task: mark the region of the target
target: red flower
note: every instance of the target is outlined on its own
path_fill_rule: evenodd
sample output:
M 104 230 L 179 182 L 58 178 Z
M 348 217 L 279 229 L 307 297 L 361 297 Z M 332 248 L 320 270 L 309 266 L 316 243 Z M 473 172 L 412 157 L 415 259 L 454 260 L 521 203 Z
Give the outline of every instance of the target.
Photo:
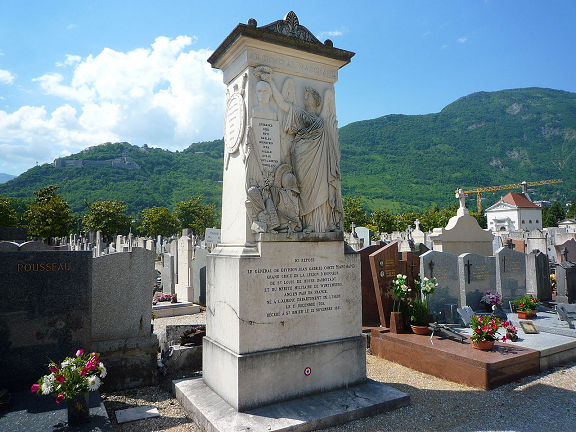
M 84 351 L 83 349 L 79 349 L 76 353 L 76 356 L 79 357 L 83 355 Z
M 518 305 L 523 306 L 524 306 L 524 303 L 522 302 Z
M 64 395 L 63 394 L 59 394 L 56 399 L 56 403 L 60 403 L 64 398 Z
M 58 375 L 56 378 L 56 382 L 57 382 L 61 383 L 65 381 L 65 379 L 64 375 Z
M 475 331 L 477 333 L 481 333 L 481 330 L 478 328 L 476 328 Z
M 55 366 L 51 366 L 49 369 L 51 372 L 56 373 L 58 372 L 58 368 Z
M 37 392 L 40 387 L 40 385 L 36 383 L 37 384 L 33 384 L 31 388 L 31 392 Z

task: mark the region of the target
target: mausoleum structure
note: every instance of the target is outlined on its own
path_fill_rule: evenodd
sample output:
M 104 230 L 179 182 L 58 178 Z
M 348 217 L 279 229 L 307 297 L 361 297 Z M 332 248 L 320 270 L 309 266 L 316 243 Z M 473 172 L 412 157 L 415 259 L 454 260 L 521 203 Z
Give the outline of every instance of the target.
M 332 47 L 331 41 L 321 42 L 291 12 L 283 19 L 259 28 L 252 18 L 247 25 L 239 24 L 207 61 L 220 70 L 227 88 L 221 243 L 207 257 L 207 333 L 203 345 L 203 382 L 216 394 L 239 413 L 285 401 L 366 384 L 365 340 L 361 335 L 361 316 L 360 257 L 343 242 L 343 215 L 339 144 L 334 91 L 339 69 L 349 63 L 354 53 Z M 386 409 L 407 404 L 408 396 L 400 392 Z M 364 402 L 370 403 L 373 414 L 381 398 L 372 394 Z

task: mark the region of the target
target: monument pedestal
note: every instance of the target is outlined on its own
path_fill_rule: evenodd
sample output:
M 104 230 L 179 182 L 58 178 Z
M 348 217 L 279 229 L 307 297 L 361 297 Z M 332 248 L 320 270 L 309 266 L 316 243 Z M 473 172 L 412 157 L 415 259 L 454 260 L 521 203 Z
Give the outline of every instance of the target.
M 207 334 L 203 347 L 203 374 L 205 383 L 237 410 L 241 411 L 286 400 L 363 383 L 366 379 L 365 340 L 361 335 L 360 262 L 357 253 L 346 253 L 343 241 L 319 241 L 323 238 L 341 238 L 342 233 L 310 234 L 295 233 L 290 239 L 284 235 L 260 234 L 254 248 L 218 246 L 208 257 Z

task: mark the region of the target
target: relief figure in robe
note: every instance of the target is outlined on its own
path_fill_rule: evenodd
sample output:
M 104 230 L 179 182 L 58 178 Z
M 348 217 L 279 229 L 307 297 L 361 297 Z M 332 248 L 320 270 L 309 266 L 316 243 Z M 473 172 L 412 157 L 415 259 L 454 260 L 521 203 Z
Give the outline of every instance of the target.
M 270 84 L 272 95 L 278 107 L 284 112 L 282 128 L 287 134 L 293 136 L 291 148 L 291 163 L 298 185 L 300 202 L 299 209 L 305 233 L 337 231 L 342 231 L 343 209 L 342 205 L 338 134 L 333 92 L 329 89 L 325 93 L 324 107 L 320 113 L 322 102 L 319 93 L 311 87 L 304 88 L 304 109 L 292 103 L 286 101 L 274 83 L 272 75 L 263 73 L 260 78 Z

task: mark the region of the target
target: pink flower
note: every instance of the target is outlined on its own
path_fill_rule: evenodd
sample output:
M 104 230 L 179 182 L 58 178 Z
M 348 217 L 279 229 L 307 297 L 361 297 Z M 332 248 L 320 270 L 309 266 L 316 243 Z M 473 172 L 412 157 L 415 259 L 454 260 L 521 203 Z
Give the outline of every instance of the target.
M 85 376 L 88 372 L 89 370 L 90 369 L 86 367 L 86 368 L 83 369 L 80 373 L 81 376 Z
M 58 375 L 56 378 L 56 382 L 57 382 L 61 383 L 65 381 L 65 377 L 62 375 Z
M 83 349 L 79 349 L 76 353 L 76 356 L 79 357 L 83 355 L 84 351 Z
M 41 386 L 37 383 L 35 384 L 33 384 L 31 388 L 31 392 L 37 392 L 40 387 Z
M 58 372 L 58 368 L 56 366 L 52 366 L 48 369 L 53 373 L 57 373 Z
M 64 395 L 63 394 L 59 394 L 56 399 L 56 403 L 60 403 L 64 398 Z

